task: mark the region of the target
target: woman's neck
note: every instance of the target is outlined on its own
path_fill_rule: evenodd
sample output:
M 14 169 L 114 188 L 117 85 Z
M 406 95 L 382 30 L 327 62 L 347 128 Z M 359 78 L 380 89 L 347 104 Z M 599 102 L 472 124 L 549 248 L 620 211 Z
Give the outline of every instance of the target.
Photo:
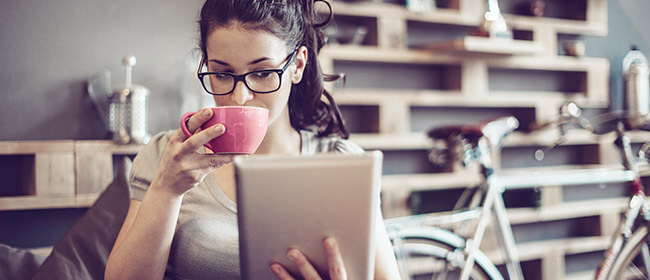
M 264 140 L 254 154 L 300 154 L 301 144 L 301 140 L 300 133 L 294 129 L 291 124 L 287 106 L 284 111 L 284 112 L 279 115 L 277 119 L 273 121 L 268 128 Z

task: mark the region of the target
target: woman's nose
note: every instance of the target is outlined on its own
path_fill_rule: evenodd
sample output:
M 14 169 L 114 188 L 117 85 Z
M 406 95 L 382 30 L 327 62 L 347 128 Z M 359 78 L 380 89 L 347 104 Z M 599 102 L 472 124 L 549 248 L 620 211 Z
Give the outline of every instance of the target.
M 235 86 L 234 90 L 231 94 L 231 98 L 235 103 L 239 105 L 243 105 L 250 100 L 252 100 L 254 96 L 252 91 L 250 91 L 243 81 L 238 81 Z

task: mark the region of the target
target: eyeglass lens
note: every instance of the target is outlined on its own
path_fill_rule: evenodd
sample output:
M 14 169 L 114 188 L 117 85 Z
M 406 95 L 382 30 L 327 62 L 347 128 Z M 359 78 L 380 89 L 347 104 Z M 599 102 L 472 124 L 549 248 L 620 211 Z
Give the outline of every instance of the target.
M 244 76 L 244 82 L 249 89 L 256 92 L 269 92 L 277 90 L 280 85 L 280 76 L 278 72 L 272 71 L 260 71 L 248 73 Z M 235 88 L 236 84 L 234 75 L 227 73 L 217 73 L 213 74 L 208 74 L 203 76 L 203 82 L 210 91 L 215 94 L 223 94 L 231 92 Z

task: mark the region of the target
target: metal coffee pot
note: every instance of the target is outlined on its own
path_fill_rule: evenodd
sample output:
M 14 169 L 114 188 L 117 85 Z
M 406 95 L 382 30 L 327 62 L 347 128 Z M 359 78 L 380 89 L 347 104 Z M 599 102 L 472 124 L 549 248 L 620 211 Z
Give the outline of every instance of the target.
M 637 50 L 633 45 L 624 57 L 622 70 L 624 87 L 624 109 L 632 114 L 645 115 L 650 112 L 650 83 L 649 76 L 650 72 L 647 58 L 643 53 Z
M 132 83 L 132 68 L 136 63 L 136 58 L 132 56 L 126 56 L 122 62 L 126 69 L 126 82 L 124 87 L 119 87 L 112 90 L 110 84 L 111 74 L 108 70 L 104 70 L 96 74 L 88 80 L 87 90 L 106 127 L 112 133 L 112 138 L 116 143 L 123 144 L 142 144 L 147 142 L 151 138 L 147 131 L 147 98 L 150 92 L 146 87 Z

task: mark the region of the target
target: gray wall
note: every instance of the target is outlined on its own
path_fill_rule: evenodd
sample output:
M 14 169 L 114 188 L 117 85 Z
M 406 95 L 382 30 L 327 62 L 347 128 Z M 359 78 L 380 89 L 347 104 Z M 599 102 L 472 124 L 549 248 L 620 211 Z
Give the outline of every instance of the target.
M 86 94 L 85 80 L 105 68 L 112 72 L 114 85 L 124 82 L 124 71 L 120 61 L 124 55 L 135 55 L 138 61 L 134 69 L 134 82 L 148 87 L 152 93 L 150 97 L 150 131 L 154 132 L 171 127 L 180 115 L 180 89 L 186 62 L 196 49 L 197 36 L 196 19 L 202 0 L 139 0 L 135 1 L 119 0 L 104 1 L 96 0 L 1 0 L 0 8 L 0 140 L 69 139 L 103 139 L 107 134 L 99 116 Z
M 113 83 L 123 83 L 123 70 L 120 60 L 125 55 L 134 55 L 139 59 L 134 71 L 134 81 L 149 88 L 152 92 L 149 102 L 149 130 L 152 134 L 165 129 L 175 128 L 180 114 L 184 86 L 193 68 L 187 64 L 196 53 L 197 34 L 195 20 L 203 0 L 140 0 L 136 1 L 62 0 L 58 1 L 36 0 L 3 0 L 0 4 L 0 109 L 0 140 L 69 139 L 104 139 L 107 133 L 85 91 L 85 80 L 102 69 L 109 69 L 113 74 Z M 619 105 L 621 60 L 631 43 L 636 43 L 642 51 L 650 54 L 649 33 L 643 28 L 650 23 L 644 12 L 650 11 L 650 2 L 645 0 L 609 0 L 609 35 L 605 37 L 583 37 L 587 44 L 587 55 L 609 58 L 612 64 L 611 86 L 615 106 Z

